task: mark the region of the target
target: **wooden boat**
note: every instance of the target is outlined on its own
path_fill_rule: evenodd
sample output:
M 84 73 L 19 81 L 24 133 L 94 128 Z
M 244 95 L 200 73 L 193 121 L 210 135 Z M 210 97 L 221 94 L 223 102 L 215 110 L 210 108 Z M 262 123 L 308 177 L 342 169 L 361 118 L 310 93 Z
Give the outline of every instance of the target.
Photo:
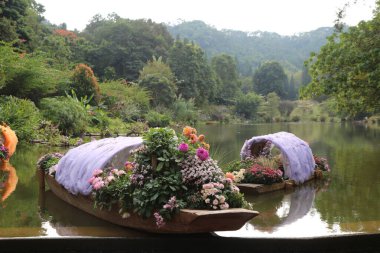
M 304 183 L 317 179 L 321 179 L 323 175 L 322 169 L 316 168 L 316 156 L 313 155 L 311 149 L 307 143 L 293 134 L 285 132 L 280 132 L 272 134 L 260 136 L 256 136 L 246 141 L 245 142 L 241 150 L 241 158 L 242 160 L 261 157 L 259 156 L 270 157 L 272 147 L 277 147 L 281 152 L 281 158 L 285 175 L 288 179 L 278 183 L 269 184 L 239 183 L 237 185 L 242 193 L 257 194 L 292 188 Z M 326 171 L 330 171 L 326 159 L 325 161 Z
M 155 233 L 203 233 L 217 231 L 230 231 L 240 229 L 245 223 L 259 214 L 258 212 L 241 208 L 234 208 L 223 210 L 205 210 L 181 209 L 179 214 L 169 221 L 163 226 L 159 228 L 156 226 L 154 218 L 144 219 L 136 214 L 131 213 L 131 217 L 123 218 L 118 212 L 118 208 L 113 208 L 111 211 L 94 208 L 94 201 L 89 197 L 81 195 L 74 195 L 70 193 L 63 187 L 51 176 L 39 170 L 41 187 L 44 188 L 44 180 L 52 192 L 61 199 L 70 204 L 88 213 L 106 221 L 122 226 Z
M 292 180 L 285 180 L 285 181 L 278 183 L 271 184 L 267 185 L 263 184 L 243 183 L 237 184 L 241 192 L 248 194 L 261 194 L 275 191 L 282 190 L 291 189 L 299 185 L 300 184 L 298 184 Z M 323 178 L 323 172 L 319 170 L 315 170 L 314 175 L 304 182 L 305 183 L 309 182 L 314 180 Z

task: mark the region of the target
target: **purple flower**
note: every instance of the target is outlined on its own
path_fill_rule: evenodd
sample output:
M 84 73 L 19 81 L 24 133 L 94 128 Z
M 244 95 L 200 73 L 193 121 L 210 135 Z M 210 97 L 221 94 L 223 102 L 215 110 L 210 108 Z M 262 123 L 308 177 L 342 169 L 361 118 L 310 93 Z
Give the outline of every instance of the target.
M 181 143 L 178 148 L 179 150 L 179 151 L 183 152 L 187 152 L 189 149 L 189 148 L 188 144 L 184 143 Z
M 202 148 L 198 148 L 196 152 L 196 154 L 200 160 L 204 161 L 208 159 L 209 157 L 209 152 L 205 149 L 201 147 Z
M 156 222 L 157 227 L 159 228 L 165 225 L 165 222 L 162 216 L 157 212 L 155 212 L 154 215 Z

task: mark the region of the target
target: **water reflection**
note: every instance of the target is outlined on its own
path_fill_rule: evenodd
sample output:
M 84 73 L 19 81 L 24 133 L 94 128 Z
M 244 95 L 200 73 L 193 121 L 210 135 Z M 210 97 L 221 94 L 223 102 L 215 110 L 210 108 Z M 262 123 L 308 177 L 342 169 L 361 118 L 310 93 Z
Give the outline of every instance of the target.
M 5 203 L 4 203 L 7 198 L 15 191 L 18 181 L 18 175 L 17 177 L 16 169 L 8 162 L 4 161 L 0 161 L 0 202 L 3 207 L 4 207 Z
M 119 236 L 133 238 L 149 237 L 149 233 L 142 232 L 117 226 L 99 219 L 82 211 L 63 201 L 56 196 L 50 191 L 40 191 L 40 200 L 41 216 L 43 221 L 42 224 L 45 229 L 45 235 L 49 237 L 62 236 L 86 236 L 109 237 Z

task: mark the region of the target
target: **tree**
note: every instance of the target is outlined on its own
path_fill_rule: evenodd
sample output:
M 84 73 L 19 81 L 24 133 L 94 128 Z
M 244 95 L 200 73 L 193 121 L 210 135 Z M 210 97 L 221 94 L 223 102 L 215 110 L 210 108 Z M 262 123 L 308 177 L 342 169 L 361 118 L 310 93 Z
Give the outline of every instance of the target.
M 259 107 L 260 103 L 262 103 L 263 99 L 261 96 L 253 92 L 250 92 L 246 94 L 241 94 L 238 98 L 236 102 L 236 112 L 241 115 L 248 119 L 252 119 L 256 114 Z
M 53 95 L 57 92 L 57 88 L 68 82 L 69 76 L 68 71 L 62 71 L 53 68 L 46 63 L 47 59 L 40 55 L 28 54 L 15 52 L 15 48 L 10 46 L 10 44 L 0 43 L 0 94 L 5 95 L 12 95 L 21 98 L 27 98 L 36 103 L 42 98 Z
M 286 94 L 285 87 L 287 86 L 288 80 L 286 75 L 281 65 L 277 62 L 266 62 L 260 67 L 256 70 L 253 77 L 254 89 L 257 93 L 262 95 L 266 95 L 272 92 L 274 92 L 282 98 L 286 98 Z
M 353 117 L 361 113 L 372 113 L 380 111 L 380 27 L 380 1 L 377 1 L 377 9 L 373 19 L 366 22 L 362 21 L 356 26 L 349 28 L 348 31 L 329 37 L 327 44 L 323 46 L 318 54 L 312 54 L 307 63 L 312 79 L 311 83 L 302 90 L 303 97 L 315 97 L 325 94 L 335 99 L 338 110 L 342 113 Z
M 205 57 L 202 49 L 198 46 L 185 41 L 176 41 L 171 49 L 169 53 L 169 65 L 176 77 L 178 81 L 177 85 L 178 89 L 177 93 L 185 99 L 189 99 L 194 98 L 197 105 L 202 104 L 212 99 L 215 88 L 215 81 L 213 77 L 212 72 Z
M 84 64 L 78 64 L 75 68 L 73 75 L 71 79 L 72 83 L 71 82 L 70 88 L 74 90 L 76 94 L 79 98 L 83 97 L 87 97 L 88 98 L 93 97 L 93 101 L 96 103 L 100 102 L 99 101 L 100 89 L 96 78 L 91 68 L 88 66 Z
M 163 62 L 161 57 L 157 59 L 153 56 L 153 60 L 148 62 L 140 72 L 139 83 L 140 86 L 146 88 L 151 94 L 151 104 L 154 106 L 162 105 L 167 107 L 172 104 L 176 97 L 176 90 L 177 90 L 175 77 L 171 70 L 169 66 Z
M 223 104 L 227 104 L 232 102 L 227 102 L 234 100 L 238 91 L 239 85 L 239 78 L 236 64 L 233 58 L 226 54 L 221 54 L 213 57 L 211 61 L 211 65 L 213 70 L 216 74 L 218 81 L 218 85 L 217 89 L 216 100 Z
M 115 14 L 111 14 L 106 19 L 99 15 L 94 16 L 90 23 L 86 27 L 82 34 L 86 39 L 92 43 L 92 47 L 89 47 L 86 53 L 86 61 L 92 65 L 95 73 L 102 79 L 106 75 L 105 71 L 112 67 L 115 72 L 115 78 L 120 78 L 128 80 L 137 80 L 139 76 L 139 72 L 147 61 L 153 56 L 162 56 L 165 60 L 169 50 L 173 43 L 173 39 L 166 29 L 165 25 L 155 23 L 150 20 L 130 20 L 121 18 Z
M 43 5 L 37 3 L 33 0 L 2 0 L 0 3 L 0 41 L 13 42 L 15 46 L 31 51 L 36 48 L 39 44 L 41 37 L 49 33 L 46 25 L 42 23 L 43 17 L 41 16 L 44 11 Z

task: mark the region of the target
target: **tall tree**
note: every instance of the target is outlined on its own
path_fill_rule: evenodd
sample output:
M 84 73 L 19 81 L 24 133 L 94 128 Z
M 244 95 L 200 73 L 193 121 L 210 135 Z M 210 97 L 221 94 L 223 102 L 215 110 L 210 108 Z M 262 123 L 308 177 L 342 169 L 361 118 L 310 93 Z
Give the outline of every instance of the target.
M 348 31 L 329 37 L 327 44 L 321 48 L 320 53 L 312 55 L 308 61 L 309 71 L 312 77 L 311 83 L 301 91 L 304 97 L 313 97 L 323 95 L 327 95 L 335 99 L 338 110 L 347 115 L 354 116 L 364 112 L 369 113 L 380 111 L 380 25 L 380 1 L 377 1 L 377 8 L 373 19 L 366 22 L 362 21 L 356 26 L 349 28 Z
M 154 106 L 161 105 L 169 107 L 172 104 L 176 97 L 176 90 L 177 90 L 175 77 L 171 70 L 169 66 L 163 62 L 161 57 L 157 59 L 158 58 L 153 57 L 153 60 L 149 61 L 140 72 L 139 81 L 139 85 L 147 89 L 151 94 L 151 104 Z
M 235 61 L 230 55 L 224 54 L 212 57 L 211 64 L 213 70 L 216 74 L 218 82 L 216 100 L 220 103 L 226 104 L 230 103 L 235 98 L 237 93 L 239 89 L 239 78 Z
M 254 89 L 258 94 L 265 95 L 269 93 L 274 92 L 282 98 L 285 98 L 287 94 L 285 88 L 288 84 L 288 80 L 283 68 L 278 62 L 266 62 L 255 71 L 253 78 Z
M 212 99 L 215 88 L 215 82 L 209 65 L 205 57 L 202 49 L 198 46 L 188 42 L 179 40 L 175 42 L 169 53 L 169 64 L 178 80 L 178 89 L 177 93 L 186 99 L 194 98 L 197 105 L 202 104 Z

